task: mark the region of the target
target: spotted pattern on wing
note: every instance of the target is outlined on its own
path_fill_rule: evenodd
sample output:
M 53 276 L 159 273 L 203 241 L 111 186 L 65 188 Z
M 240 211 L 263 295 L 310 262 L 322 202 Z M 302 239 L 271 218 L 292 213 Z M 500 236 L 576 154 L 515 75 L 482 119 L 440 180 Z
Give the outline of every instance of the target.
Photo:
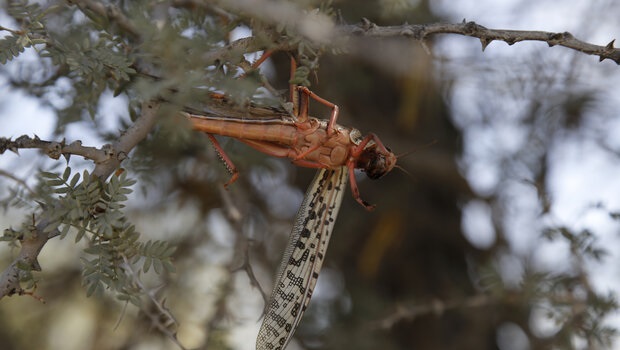
M 308 190 L 296 218 L 288 245 L 280 265 L 275 285 L 258 336 L 256 346 L 257 350 L 283 350 L 289 342 L 299 323 L 305 311 L 314 290 L 339 209 L 348 178 L 347 167 L 342 167 L 335 169 L 322 169 L 318 172 Z

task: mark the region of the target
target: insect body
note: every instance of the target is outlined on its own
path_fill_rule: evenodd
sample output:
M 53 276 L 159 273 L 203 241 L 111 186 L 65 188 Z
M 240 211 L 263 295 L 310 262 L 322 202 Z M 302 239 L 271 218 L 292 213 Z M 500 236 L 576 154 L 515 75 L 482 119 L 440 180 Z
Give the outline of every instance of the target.
M 396 163 L 396 157 L 373 133 L 363 137 L 357 129 L 343 127 L 336 123 L 339 107 L 315 95 L 305 87 L 294 87 L 294 92 L 298 93 L 299 104 L 294 115 L 274 114 L 266 118 L 224 117 L 211 114 L 204 115 L 186 114 L 194 129 L 207 133 L 222 158 L 233 175 L 227 186 L 237 179 L 237 170 L 214 138 L 213 134 L 232 137 L 241 141 L 260 151 L 273 156 L 290 158 L 295 165 L 320 169 L 309 188 L 298 212 L 287 248 L 280 265 L 275 285 L 271 295 L 259 333 L 256 346 L 257 350 L 284 349 L 289 342 L 299 323 L 309 302 L 318 277 L 348 179 L 355 199 L 369 211 L 374 207 L 361 199 L 354 176 L 354 168 L 362 169 L 371 179 L 377 179 L 393 169 Z M 332 108 L 331 118 L 327 121 L 307 116 L 310 97 Z
M 371 179 L 377 179 L 392 170 L 396 163 L 396 156 L 384 146 L 377 136 L 371 133 L 363 138 L 357 129 L 344 127 L 336 124 L 338 107 L 318 97 L 306 88 L 297 87 L 301 94 L 301 113 L 298 117 L 282 116 L 276 118 L 256 119 L 213 117 L 206 115 L 187 114 L 194 129 L 207 133 L 233 175 L 227 186 L 237 179 L 237 170 L 211 134 L 232 137 L 260 151 L 273 156 L 290 158 L 294 164 L 304 167 L 330 169 L 336 169 L 343 166 L 348 168 L 353 196 L 361 205 L 370 210 L 375 208 L 360 198 L 354 174 L 354 168 L 362 169 Z M 308 97 L 319 98 L 321 103 L 328 103 L 334 108 L 329 121 L 314 118 L 307 115 Z

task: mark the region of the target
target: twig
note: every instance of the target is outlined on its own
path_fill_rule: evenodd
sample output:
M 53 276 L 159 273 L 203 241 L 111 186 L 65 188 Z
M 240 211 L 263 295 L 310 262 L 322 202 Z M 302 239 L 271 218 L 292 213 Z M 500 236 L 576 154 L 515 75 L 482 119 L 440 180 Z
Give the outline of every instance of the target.
M 23 32 L 16 30 L 11 29 L 0 25 L 0 31 L 7 31 L 11 33 L 11 34 L 18 35 L 22 35 L 23 33 Z
M 128 258 L 123 255 L 123 268 L 130 273 L 133 283 L 140 291 L 144 292 L 151 302 L 157 309 L 157 313 L 150 312 L 147 308 L 143 308 L 142 310 L 149 318 L 154 326 L 163 334 L 164 334 L 182 350 L 186 349 L 180 342 L 177 337 L 177 332 L 169 329 L 171 324 L 178 328 L 178 322 L 172 314 L 164 304 L 166 300 L 160 301 L 156 294 L 156 290 L 146 288 L 146 287 L 142 282 L 137 271 L 133 267 L 130 263 Z
M 33 189 L 29 187 L 25 180 L 22 179 L 4 170 L 0 170 L 0 176 L 4 176 L 16 182 L 27 190 L 30 194 L 34 196 L 36 193 Z
M 84 14 L 89 17 L 93 13 L 99 17 L 115 23 L 117 24 L 119 28 L 134 38 L 140 40 L 140 34 L 137 28 L 133 24 L 122 12 L 116 5 L 105 5 L 100 2 L 89 0 L 67 0 L 68 3 L 77 5 Z
M 42 140 L 36 135 L 32 138 L 26 135 L 22 135 L 13 141 L 4 137 L 0 137 L 0 155 L 9 150 L 18 153 L 20 149 L 29 149 L 34 148 L 43 150 L 46 155 L 53 159 L 59 159 L 61 155 L 68 157 L 73 154 L 81 156 L 99 163 L 103 162 L 111 156 L 111 145 L 105 145 L 100 148 L 82 146 L 79 140 L 67 145 L 64 140 L 59 142 Z
M 434 314 L 439 316 L 446 311 L 459 308 L 475 308 L 499 302 L 494 298 L 483 294 L 479 294 L 470 297 L 464 300 L 452 301 L 443 301 L 436 299 L 429 303 L 408 307 L 398 307 L 395 312 L 381 320 L 377 321 L 373 328 L 385 329 L 389 329 L 399 322 L 406 320 L 411 321 L 417 317 L 429 314 Z

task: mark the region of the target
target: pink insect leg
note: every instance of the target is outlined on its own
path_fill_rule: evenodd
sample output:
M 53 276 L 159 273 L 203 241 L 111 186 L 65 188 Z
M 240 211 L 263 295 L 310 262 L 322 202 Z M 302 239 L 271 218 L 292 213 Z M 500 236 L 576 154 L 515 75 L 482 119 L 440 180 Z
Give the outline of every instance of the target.
M 372 133 L 367 134 L 364 138 L 359 144 L 352 148 L 351 154 L 355 158 L 359 156 L 365 148 L 366 146 L 371 140 L 374 141 L 377 146 L 377 147 L 381 153 L 390 153 L 390 152 L 383 144 L 376 134 Z
M 339 107 L 335 104 L 324 99 L 317 95 L 306 87 L 298 86 L 297 89 L 301 91 L 305 99 L 312 98 L 316 101 L 332 109 L 329 122 L 327 128 L 327 135 L 330 136 L 335 132 L 335 127 L 339 112 Z M 300 112 L 305 113 L 306 119 L 308 110 L 306 105 L 305 110 Z
M 350 186 L 354 199 L 366 209 L 366 210 L 371 211 L 375 209 L 375 205 L 370 204 L 361 198 L 359 190 L 357 184 L 354 171 L 355 167 L 355 162 L 351 160 L 347 164 L 349 172 Z
M 360 143 L 351 149 L 351 157 L 347 164 L 348 170 L 349 168 L 350 185 L 353 195 L 357 202 L 363 206 L 369 211 L 374 209 L 376 205 L 371 205 L 367 202 L 361 199 L 354 172 L 355 166 L 355 159 L 361 155 L 366 146 L 371 140 L 374 141 L 377 146 L 378 150 L 385 153 L 389 153 L 389 151 L 383 144 L 379 138 L 373 133 L 369 133 Z

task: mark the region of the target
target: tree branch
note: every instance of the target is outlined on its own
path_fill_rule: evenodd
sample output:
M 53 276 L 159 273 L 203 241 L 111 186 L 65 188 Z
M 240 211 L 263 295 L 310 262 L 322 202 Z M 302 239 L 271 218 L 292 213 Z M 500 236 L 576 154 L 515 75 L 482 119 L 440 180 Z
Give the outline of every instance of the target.
M 41 222 L 36 227 L 31 236 L 20 241 L 21 247 L 19 254 L 5 270 L 0 277 L 0 299 L 6 295 L 21 294 L 26 294 L 20 285 L 20 273 L 23 269 L 19 266 L 27 266 L 36 271 L 40 271 L 41 269 L 37 259 L 42 248 L 49 239 L 59 234 L 57 230 L 47 234 L 42 231 L 48 223 L 46 222 Z
M 470 21 L 457 24 L 441 23 L 418 25 L 412 25 L 406 24 L 398 26 L 378 26 L 364 18 L 360 24 L 339 26 L 337 30 L 344 36 L 391 37 L 403 36 L 418 40 L 424 40 L 429 36 L 437 34 L 459 34 L 478 38 L 481 42 L 483 51 L 493 40 L 503 41 L 510 45 L 522 41 L 544 41 L 550 46 L 563 46 L 586 54 L 599 56 L 599 60 L 610 59 L 620 65 L 620 49 L 614 48 L 614 38 L 605 46 L 594 45 L 577 39 L 569 32 L 558 33 L 541 31 L 533 31 L 490 29 Z
M 127 156 L 134 147 L 147 136 L 156 124 L 157 111 L 159 110 L 159 103 L 151 101 L 142 103 L 141 115 L 132 126 L 130 126 L 112 146 L 110 150 L 112 154 L 103 162 L 99 162 L 92 173 L 104 180 L 116 169 L 120 166 L 120 164 Z
M 84 147 L 79 143 L 75 142 L 66 146 L 61 143 L 44 141 L 36 137 L 32 139 L 26 136 L 20 137 L 13 142 L 4 138 L 0 139 L 0 154 L 7 149 L 15 151 L 20 148 L 43 148 L 49 156 L 56 159 L 68 149 L 72 150 L 67 154 L 78 154 L 94 160 L 96 164 L 93 173 L 104 182 L 127 156 L 130 151 L 142 140 L 146 137 L 155 125 L 158 107 L 157 103 L 147 102 L 142 105 L 142 114 L 130 128 L 118 138 L 114 145 L 107 145 L 99 149 L 91 147 Z M 45 234 L 44 230 L 49 224 L 49 220 L 41 220 L 34 228 L 31 235 L 20 240 L 21 248 L 19 254 L 0 276 L 0 299 L 15 294 L 24 294 L 25 292 L 20 285 L 20 273 L 25 265 L 36 271 L 40 270 L 37 258 L 41 250 L 48 240 L 60 234 L 57 230 Z
M 36 134 L 33 139 L 26 135 L 22 135 L 13 141 L 4 137 L 0 138 L 0 155 L 9 150 L 18 153 L 20 149 L 29 149 L 33 148 L 40 149 L 51 158 L 57 160 L 62 155 L 68 158 L 71 154 L 82 156 L 87 159 L 93 160 L 96 163 L 104 162 L 110 155 L 109 153 L 110 145 L 105 145 L 100 148 L 82 146 L 81 141 L 77 140 L 68 145 L 65 144 L 65 140 L 58 142 L 41 140 Z

